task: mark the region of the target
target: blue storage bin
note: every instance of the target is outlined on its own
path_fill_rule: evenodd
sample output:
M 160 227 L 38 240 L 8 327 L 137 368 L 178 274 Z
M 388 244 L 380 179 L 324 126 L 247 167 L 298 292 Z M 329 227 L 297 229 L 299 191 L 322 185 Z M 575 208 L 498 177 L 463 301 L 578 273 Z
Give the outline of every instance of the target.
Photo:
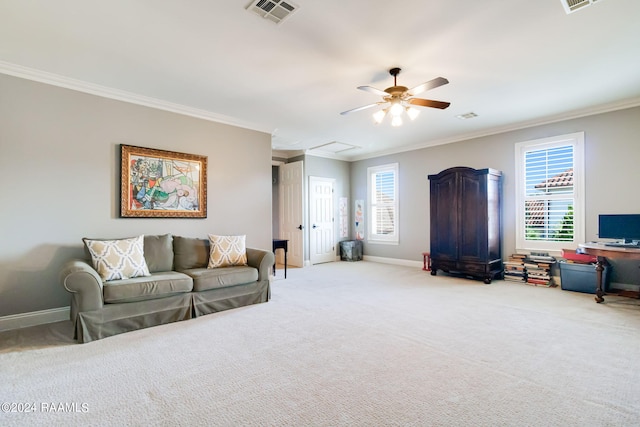
M 561 285 L 561 289 L 586 293 L 595 294 L 596 288 L 596 264 L 579 264 L 575 263 L 559 262 Z M 605 264 L 603 274 L 603 289 L 606 293 L 609 289 L 609 278 L 611 266 Z

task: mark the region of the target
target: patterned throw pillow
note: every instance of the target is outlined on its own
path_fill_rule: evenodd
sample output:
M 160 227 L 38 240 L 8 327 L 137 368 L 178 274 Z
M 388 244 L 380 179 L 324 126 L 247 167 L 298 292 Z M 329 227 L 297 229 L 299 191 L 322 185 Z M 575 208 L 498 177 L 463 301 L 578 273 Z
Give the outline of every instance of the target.
M 90 252 L 94 268 L 105 281 L 124 279 L 142 276 L 151 276 L 144 257 L 144 235 L 139 237 L 114 240 L 101 240 L 83 239 L 87 248 Z
M 246 237 L 245 235 L 237 236 L 223 236 L 213 235 L 209 234 L 210 246 L 210 255 L 208 268 L 213 268 L 240 265 L 247 265 L 247 259 L 245 243 Z

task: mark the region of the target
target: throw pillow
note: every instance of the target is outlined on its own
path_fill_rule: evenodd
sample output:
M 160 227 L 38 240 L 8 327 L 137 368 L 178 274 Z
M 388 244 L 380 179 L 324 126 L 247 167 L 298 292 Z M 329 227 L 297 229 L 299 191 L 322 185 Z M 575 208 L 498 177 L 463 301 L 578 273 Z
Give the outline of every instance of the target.
M 144 256 L 150 273 L 172 271 L 174 262 L 173 237 L 170 233 L 164 235 L 145 235 L 144 238 L 144 247 L 143 245 Z
M 83 239 L 86 246 L 90 253 L 94 267 L 103 280 L 107 281 L 137 277 L 142 276 L 151 276 L 144 257 L 144 235 L 139 237 L 113 240 Z
M 223 236 L 213 235 L 209 234 L 210 246 L 210 254 L 208 268 L 212 268 L 241 265 L 247 265 L 247 259 L 245 243 L 246 237 L 245 235 L 237 236 Z
M 205 268 L 208 266 L 210 255 L 210 243 L 209 238 L 205 239 L 188 237 L 174 236 L 173 248 L 174 254 L 174 266 L 175 270 L 181 272 L 192 269 Z

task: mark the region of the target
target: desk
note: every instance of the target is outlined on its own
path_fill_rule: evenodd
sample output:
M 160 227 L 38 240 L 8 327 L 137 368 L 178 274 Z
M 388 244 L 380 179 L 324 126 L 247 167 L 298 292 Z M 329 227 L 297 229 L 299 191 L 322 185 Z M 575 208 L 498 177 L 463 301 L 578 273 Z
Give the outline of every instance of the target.
M 287 260 L 288 244 L 288 240 L 280 239 L 273 239 L 273 251 L 275 256 L 276 249 L 283 249 L 284 251 L 284 277 L 286 280 L 287 266 Z M 273 270 L 275 276 L 276 270 L 276 265 L 274 261 Z
M 603 263 L 604 258 L 640 260 L 640 249 L 636 248 L 628 248 L 607 246 L 601 243 L 591 242 L 590 243 L 580 244 L 579 247 L 582 252 L 589 255 L 597 256 L 596 277 L 597 282 L 596 295 L 595 299 L 598 304 L 604 301 L 604 294 L 602 281 Z

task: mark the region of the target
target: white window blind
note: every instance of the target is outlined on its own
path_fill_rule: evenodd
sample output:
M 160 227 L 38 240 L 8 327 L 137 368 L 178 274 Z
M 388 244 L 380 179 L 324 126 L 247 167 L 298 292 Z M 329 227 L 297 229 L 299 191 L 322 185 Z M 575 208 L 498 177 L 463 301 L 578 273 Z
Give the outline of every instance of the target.
M 583 151 L 583 134 L 579 133 L 516 144 L 516 163 L 518 167 L 518 188 L 517 249 L 554 251 L 564 248 L 574 248 L 584 239 L 584 212 L 582 190 L 584 184 Z
M 398 164 L 392 164 L 368 168 L 368 177 L 369 227 L 368 240 L 373 242 L 386 243 L 398 243 L 398 225 L 397 221 L 398 207 Z
M 525 223 L 526 229 L 525 240 L 573 241 L 574 229 L 573 207 L 574 203 L 573 192 L 573 145 L 568 145 L 555 148 L 529 151 L 525 152 L 525 178 L 526 184 L 525 207 Z

